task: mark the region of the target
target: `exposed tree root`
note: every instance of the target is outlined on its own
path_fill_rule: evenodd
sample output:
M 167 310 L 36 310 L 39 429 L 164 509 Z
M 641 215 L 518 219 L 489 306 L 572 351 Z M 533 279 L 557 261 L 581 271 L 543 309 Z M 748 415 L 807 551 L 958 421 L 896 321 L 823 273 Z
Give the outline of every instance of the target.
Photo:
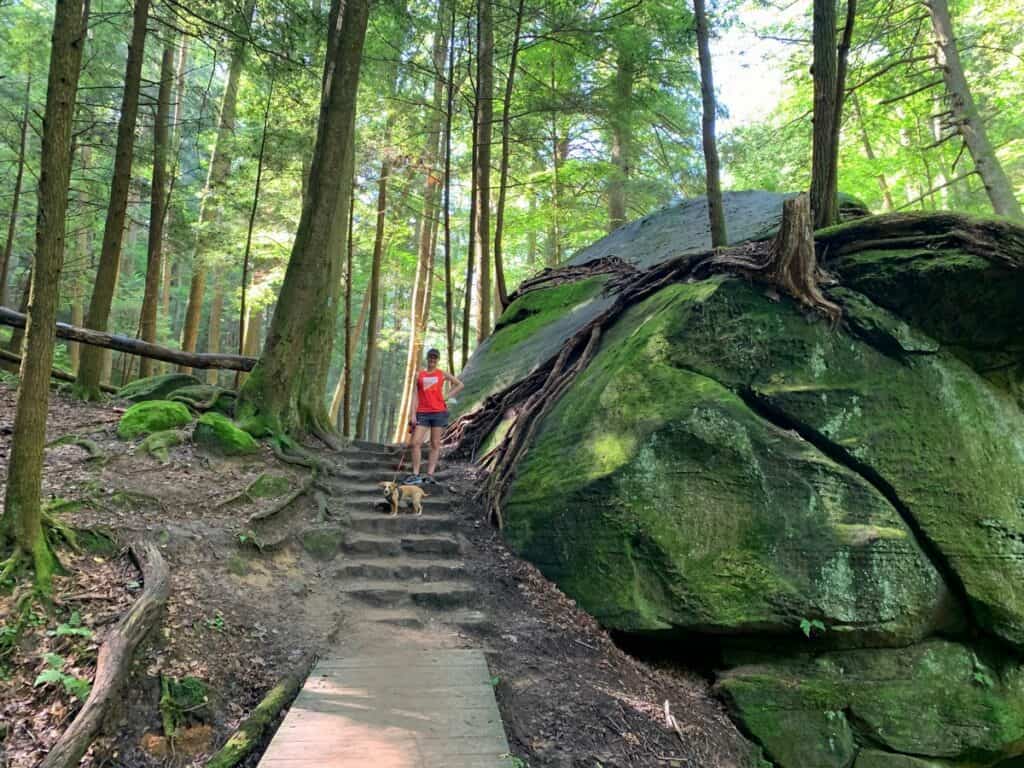
M 260 742 L 264 731 L 296 697 L 311 669 L 315 661 L 315 657 L 309 654 L 269 692 L 218 752 L 206 764 L 206 768 L 233 768 L 241 763 Z
M 142 594 L 113 630 L 107 636 L 99 652 L 95 678 L 91 692 L 83 707 L 40 765 L 40 768 L 70 768 L 77 766 L 100 728 L 109 705 L 119 698 L 121 689 L 128 676 L 134 651 L 156 623 L 170 592 L 169 570 L 155 543 L 144 542 L 132 545 L 130 549 L 142 572 L 145 586 Z
M 191 393 L 180 391 L 173 392 L 168 399 L 174 401 L 181 402 L 196 411 L 202 413 L 215 408 L 220 398 L 226 395 L 230 397 L 237 397 L 237 393 L 231 390 L 211 385 L 202 386 L 203 391 L 208 391 L 208 395 L 206 399 L 199 399 L 190 396 Z
M 46 444 L 46 448 L 64 445 L 74 445 L 79 447 L 86 451 L 88 455 L 88 460 L 93 461 L 106 462 L 107 457 L 95 442 L 89 439 L 76 435 L 72 434 L 60 437 Z
M 309 492 L 314 487 L 314 478 L 310 477 L 298 488 L 293 491 L 272 506 L 267 509 L 258 511 L 249 516 L 248 523 L 251 525 L 256 522 L 268 519 L 274 516 L 287 508 L 299 498 Z

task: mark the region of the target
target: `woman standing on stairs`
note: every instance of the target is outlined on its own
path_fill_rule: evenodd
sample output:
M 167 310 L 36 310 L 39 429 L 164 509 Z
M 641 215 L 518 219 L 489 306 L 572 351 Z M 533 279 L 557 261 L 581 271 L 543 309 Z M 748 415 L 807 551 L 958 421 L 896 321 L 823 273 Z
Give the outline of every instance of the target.
M 448 412 L 444 392 L 445 382 L 453 386 L 447 394 L 451 402 L 455 402 L 454 398 L 465 386 L 459 379 L 437 368 L 440 357 L 439 350 L 431 348 L 427 353 L 427 368 L 417 374 L 415 390 L 411 410 L 416 416 L 410 420 L 410 427 L 414 428 L 412 439 L 412 474 L 405 478 L 404 484 L 436 484 L 434 476 L 440 452 L 442 431 L 448 424 Z M 429 429 L 430 450 L 426 477 L 420 477 L 421 447 Z

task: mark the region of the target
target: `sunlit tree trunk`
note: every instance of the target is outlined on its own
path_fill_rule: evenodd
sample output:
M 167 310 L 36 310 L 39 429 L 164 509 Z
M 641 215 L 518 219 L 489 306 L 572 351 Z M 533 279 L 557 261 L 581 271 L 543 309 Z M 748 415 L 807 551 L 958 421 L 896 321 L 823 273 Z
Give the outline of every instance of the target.
M 243 386 L 236 411 L 243 423 L 254 431 L 285 432 L 331 432 L 325 396 L 340 294 L 341 254 L 335 235 L 339 210 L 347 214 L 351 186 L 353 154 L 350 150 L 363 50 L 370 0 L 346 0 L 342 11 L 340 0 L 334 0 L 330 17 L 328 55 L 325 67 L 323 96 L 308 189 L 286 272 L 261 358 Z
M 239 80 L 245 62 L 246 50 L 245 38 L 248 34 L 255 5 L 253 0 L 246 0 L 238 26 L 239 37 L 235 41 L 228 70 L 228 74 L 222 99 L 217 136 L 210 159 L 206 184 L 201 195 L 198 229 L 193 256 L 192 275 L 182 337 L 182 348 L 186 351 L 195 351 L 198 339 L 202 308 L 206 287 L 209 252 L 215 239 L 214 232 L 223 214 L 220 197 L 230 172 L 231 154 L 229 143 L 234 132 Z M 178 369 L 189 373 L 188 367 L 182 366 Z
M 715 97 L 712 65 L 709 42 L 709 31 L 704 0 L 694 0 L 697 43 L 701 80 L 702 110 L 702 141 L 706 175 L 706 187 L 712 248 L 727 245 L 727 236 L 720 178 L 720 166 L 715 128 L 717 106 Z
M 71 136 L 77 87 L 81 65 L 88 9 L 81 0 L 56 0 L 46 103 L 43 126 L 37 207 L 38 211 L 32 287 L 28 310 L 25 350 L 21 366 L 5 492 L 4 513 L 0 521 L 0 545 L 14 544 L 14 556 L 0 572 L 13 572 L 22 560 L 32 560 L 37 588 L 44 593 L 50 593 L 52 575 L 57 565 L 42 528 L 41 486 L 51 370 L 60 279 L 63 263 L 66 213 L 72 158 Z
M 831 153 L 836 108 L 838 61 L 836 29 L 837 21 L 836 0 L 813 0 L 813 91 L 812 172 L 810 190 L 810 201 L 815 228 L 826 226 L 838 220 L 838 201 L 831 196 L 830 179 L 833 172 Z
M 493 133 L 494 65 L 494 41 L 492 0 L 478 0 L 478 55 L 477 88 L 478 113 L 477 128 L 477 150 L 474 165 L 476 205 L 473 223 L 476 254 L 475 261 L 478 267 L 480 308 L 477 332 L 478 342 L 484 340 L 491 333 L 491 304 L 490 199 L 491 146 Z
M 451 225 L 450 220 L 451 198 L 451 162 L 452 126 L 454 110 L 455 39 L 456 3 L 452 0 L 449 30 L 446 99 L 444 139 L 444 197 L 443 206 L 444 240 L 445 317 L 446 347 L 449 371 L 455 371 L 454 357 L 455 351 L 453 285 L 451 254 Z M 465 364 L 465 354 L 461 362 Z
M 167 159 L 169 146 L 169 130 L 170 104 L 174 72 L 174 44 L 168 41 L 163 50 L 157 108 L 154 126 L 154 142 L 149 233 L 146 275 L 140 322 L 140 339 L 155 344 L 157 336 L 157 314 L 162 263 L 163 234 L 167 191 Z M 139 377 L 147 377 L 155 374 L 156 364 L 151 358 L 141 357 L 139 365 Z
M 148 20 L 149 0 L 136 0 L 133 18 L 133 25 L 126 66 L 111 189 L 98 268 L 86 320 L 86 327 L 100 331 L 107 330 L 111 308 L 117 284 L 129 194 L 145 40 Z M 82 398 L 92 400 L 99 399 L 104 366 L 104 350 L 98 347 L 86 346 L 82 349 L 79 371 L 76 378 L 75 391 Z
M 611 152 L 612 174 L 608 187 L 609 232 L 627 222 L 627 198 L 626 189 L 632 166 L 633 120 L 633 89 L 636 71 L 635 54 L 629 41 L 622 41 L 617 50 L 611 114 L 609 115 L 612 132 Z
M 17 169 L 12 195 L 7 234 L 3 251 L 0 255 L 0 305 L 6 306 L 10 266 L 12 258 L 24 172 L 27 159 L 27 140 L 29 124 L 31 101 L 31 86 L 32 78 L 30 73 L 26 81 L 23 111 L 19 129 L 19 133 Z
M 947 0 L 929 0 L 925 3 L 929 10 L 935 37 L 935 51 L 937 63 L 943 74 L 953 117 L 953 123 L 962 136 L 996 214 L 1017 219 L 1024 218 L 1020 202 L 1015 195 L 1013 187 L 1000 162 L 988 138 L 985 126 L 976 105 L 961 62 L 954 33 Z

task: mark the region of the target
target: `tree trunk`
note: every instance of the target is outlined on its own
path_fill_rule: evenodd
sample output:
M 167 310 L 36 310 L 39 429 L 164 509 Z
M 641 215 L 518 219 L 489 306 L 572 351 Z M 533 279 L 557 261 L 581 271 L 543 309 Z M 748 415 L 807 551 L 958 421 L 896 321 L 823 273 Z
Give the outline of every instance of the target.
M 21 293 L 21 298 L 19 302 L 19 312 L 24 315 L 27 315 L 29 307 L 31 292 L 32 277 L 35 266 L 29 268 L 25 278 Z M 24 353 L 24 326 L 20 327 L 15 327 L 8 342 L 8 350 L 13 353 L 22 356 Z
M 86 320 L 86 326 L 97 331 L 106 331 L 118 277 L 130 185 L 140 87 L 150 0 L 136 0 L 133 17 L 133 25 L 126 66 L 111 189 L 98 268 Z M 100 398 L 99 384 L 103 377 L 104 355 L 100 349 L 86 348 L 81 351 L 81 360 L 75 387 L 77 395 L 89 401 Z
M 831 152 L 836 108 L 838 61 L 836 30 L 837 19 L 836 0 L 813 0 L 813 64 L 812 69 L 814 94 L 812 144 L 812 175 L 810 187 L 810 202 L 815 229 L 826 226 L 838 221 L 838 201 L 830 195 L 830 179 L 833 173 Z
M 13 250 L 24 171 L 26 160 L 27 139 L 31 104 L 31 74 L 26 78 L 25 96 L 20 131 L 17 167 L 8 224 L 8 230 L 3 252 L 0 256 L 0 306 L 5 306 L 7 302 L 7 291 L 10 266 Z
M 169 120 L 172 85 L 174 78 L 174 45 L 170 41 L 165 44 L 161 65 L 157 109 L 154 126 L 154 142 L 150 218 L 145 286 L 140 319 L 140 339 L 154 344 L 157 339 L 157 314 L 162 263 L 163 234 L 167 193 L 167 161 L 169 138 Z M 155 374 L 155 362 L 148 358 L 141 358 L 138 375 L 144 378 Z
M 182 123 L 184 111 L 184 101 L 188 52 L 188 36 L 182 35 L 180 39 L 175 73 L 176 89 L 171 127 L 173 136 L 172 142 L 174 155 L 173 170 L 170 177 L 168 195 L 164 208 L 165 221 L 169 208 L 171 194 L 175 186 L 180 160 L 183 132 Z M 172 337 L 178 337 L 173 331 L 171 309 L 172 277 L 175 271 L 171 262 L 173 252 L 167 252 L 162 263 L 163 269 L 160 314 L 168 320 L 172 327 Z
M 237 413 L 253 429 L 262 428 L 270 432 L 330 431 L 324 396 L 336 321 L 341 269 L 340 252 L 333 237 L 339 210 L 347 211 L 351 185 L 338 181 L 352 178 L 352 137 L 361 62 L 369 8 L 369 0 L 347 0 L 342 11 L 340 0 L 333 0 L 329 34 L 335 39 L 328 47 L 332 53 L 325 66 L 325 78 L 317 138 L 310 171 L 309 190 L 305 198 L 293 248 L 261 359 L 240 392 Z
M 85 320 L 84 293 L 84 281 L 82 273 L 90 260 L 92 236 L 88 220 L 78 227 L 76 238 L 76 252 L 81 266 L 78 273 L 72 277 L 71 296 L 71 325 L 84 326 Z M 81 356 L 81 345 L 76 342 L 67 342 L 67 348 L 73 374 L 77 375 L 79 369 Z M 82 172 L 87 171 L 91 164 L 91 147 L 85 144 L 81 148 L 80 155 Z M 80 189 L 77 196 L 79 205 L 82 210 L 87 210 L 87 203 L 85 191 Z
M 208 316 L 208 326 L 207 351 L 213 354 L 219 353 L 220 347 L 221 328 L 224 300 L 223 273 L 222 269 L 216 269 L 212 275 L 214 288 L 213 294 L 210 304 Z M 219 381 L 219 372 L 213 368 L 206 371 L 206 379 L 208 384 L 217 385 Z
M 451 248 L 451 225 L 450 220 L 451 198 L 451 140 L 454 103 L 454 92 L 456 3 L 451 1 L 451 12 L 449 34 L 444 142 L 444 227 L 445 301 L 445 321 L 447 357 L 450 372 L 455 370 L 454 357 L 454 317 Z M 461 360 L 465 364 L 465 355 Z
M 516 15 L 515 26 L 503 104 L 502 121 L 502 141 L 500 170 L 499 193 L 496 214 L 494 246 L 494 255 L 499 314 L 508 306 L 508 294 L 504 271 L 502 240 L 507 189 L 510 141 L 511 105 L 519 48 L 524 7 L 525 0 L 519 0 Z
M 344 276 L 344 347 L 341 372 L 332 399 L 329 413 L 330 423 L 337 426 L 340 413 L 343 420 L 341 431 L 344 437 L 351 437 L 351 395 L 354 342 L 360 333 L 353 333 L 352 324 L 352 287 L 353 273 L 355 183 L 353 178 L 350 182 L 351 187 L 347 237 L 346 242 Z
M 80 0 L 56 0 L 41 151 L 41 164 L 37 202 L 36 244 L 33 271 L 38 279 L 32 279 L 24 357 L 21 366 L 5 492 L 4 514 L 0 521 L 0 543 L 13 542 L 15 554 L 4 571 L 13 572 L 22 559 L 32 559 L 37 588 L 46 595 L 50 592 L 52 575 L 57 566 L 41 525 L 41 482 L 48 411 L 49 386 L 60 278 L 63 262 L 66 212 L 72 160 L 71 136 L 77 87 L 84 44 L 88 7 Z
M 476 123 L 477 137 L 477 149 L 474 167 L 476 204 L 473 224 L 476 255 L 475 261 L 478 266 L 480 310 L 478 320 L 477 339 L 480 343 L 491 333 L 491 267 L 490 240 L 490 179 L 491 147 L 493 128 L 493 70 L 494 44 L 492 0 L 478 0 L 478 60 L 477 83 L 478 119 Z
M 367 423 L 369 402 L 372 395 L 373 375 L 377 358 L 377 333 L 379 325 L 380 278 L 384 241 L 387 207 L 387 189 L 391 166 L 389 160 L 385 159 L 381 164 L 378 186 L 375 235 L 369 289 L 369 316 L 363 379 L 356 422 L 356 434 L 363 438 L 367 432 Z
M 935 38 L 935 52 L 937 64 L 942 71 L 948 93 L 950 106 L 953 116 L 953 124 L 962 136 L 996 214 L 1016 219 L 1024 218 L 1020 202 L 1015 196 L 1014 189 L 1001 164 L 987 136 L 986 128 L 975 103 L 959 56 L 947 0 L 929 0 L 925 3 L 930 12 Z
M 710 230 L 712 247 L 722 247 L 728 243 L 720 178 L 720 166 L 715 128 L 717 106 L 715 97 L 712 64 L 709 43 L 709 31 L 704 0 L 694 0 L 695 17 L 699 64 L 701 77 L 702 115 L 702 141 L 706 172 L 706 185 Z
M 255 4 L 254 0 L 246 0 L 238 26 L 240 37 L 235 41 L 222 100 L 217 136 L 211 156 L 207 180 L 200 199 L 199 225 L 193 255 L 193 269 L 182 339 L 182 348 L 186 351 L 195 351 L 197 345 L 203 300 L 206 286 L 208 253 L 215 239 L 213 230 L 217 227 L 223 214 L 220 198 L 225 183 L 230 173 L 231 153 L 228 145 L 234 132 L 239 81 L 246 54 L 246 37 L 251 24 Z
M 633 89 L 635 74 L 635 62 L 632 47 L 627 41 L 618 46 L 611 115 L 610 120 L 612 132 L 611 160 L 614 169 L 608 187 L 609 231 L 613 231 L 627 222 L 626 205 L 626 188 L 631 171 L 632 157 L 632 123 Z

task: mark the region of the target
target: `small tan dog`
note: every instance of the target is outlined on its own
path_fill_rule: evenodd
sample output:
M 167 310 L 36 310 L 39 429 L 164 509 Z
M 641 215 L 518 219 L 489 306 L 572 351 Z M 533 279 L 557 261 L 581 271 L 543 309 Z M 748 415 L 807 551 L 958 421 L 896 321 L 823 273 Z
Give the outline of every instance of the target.
M 429 496 L 421 487 L 414 485 L 400 485 L 394 482 L 383 481 L 378 483 L 378 487 L 382 489 L 383 494 L 390 504 L 390 516 L 397 516 L 400 502 L 405 501 L 410 502 L 415 515 L 422 515 L 422 499 Z

